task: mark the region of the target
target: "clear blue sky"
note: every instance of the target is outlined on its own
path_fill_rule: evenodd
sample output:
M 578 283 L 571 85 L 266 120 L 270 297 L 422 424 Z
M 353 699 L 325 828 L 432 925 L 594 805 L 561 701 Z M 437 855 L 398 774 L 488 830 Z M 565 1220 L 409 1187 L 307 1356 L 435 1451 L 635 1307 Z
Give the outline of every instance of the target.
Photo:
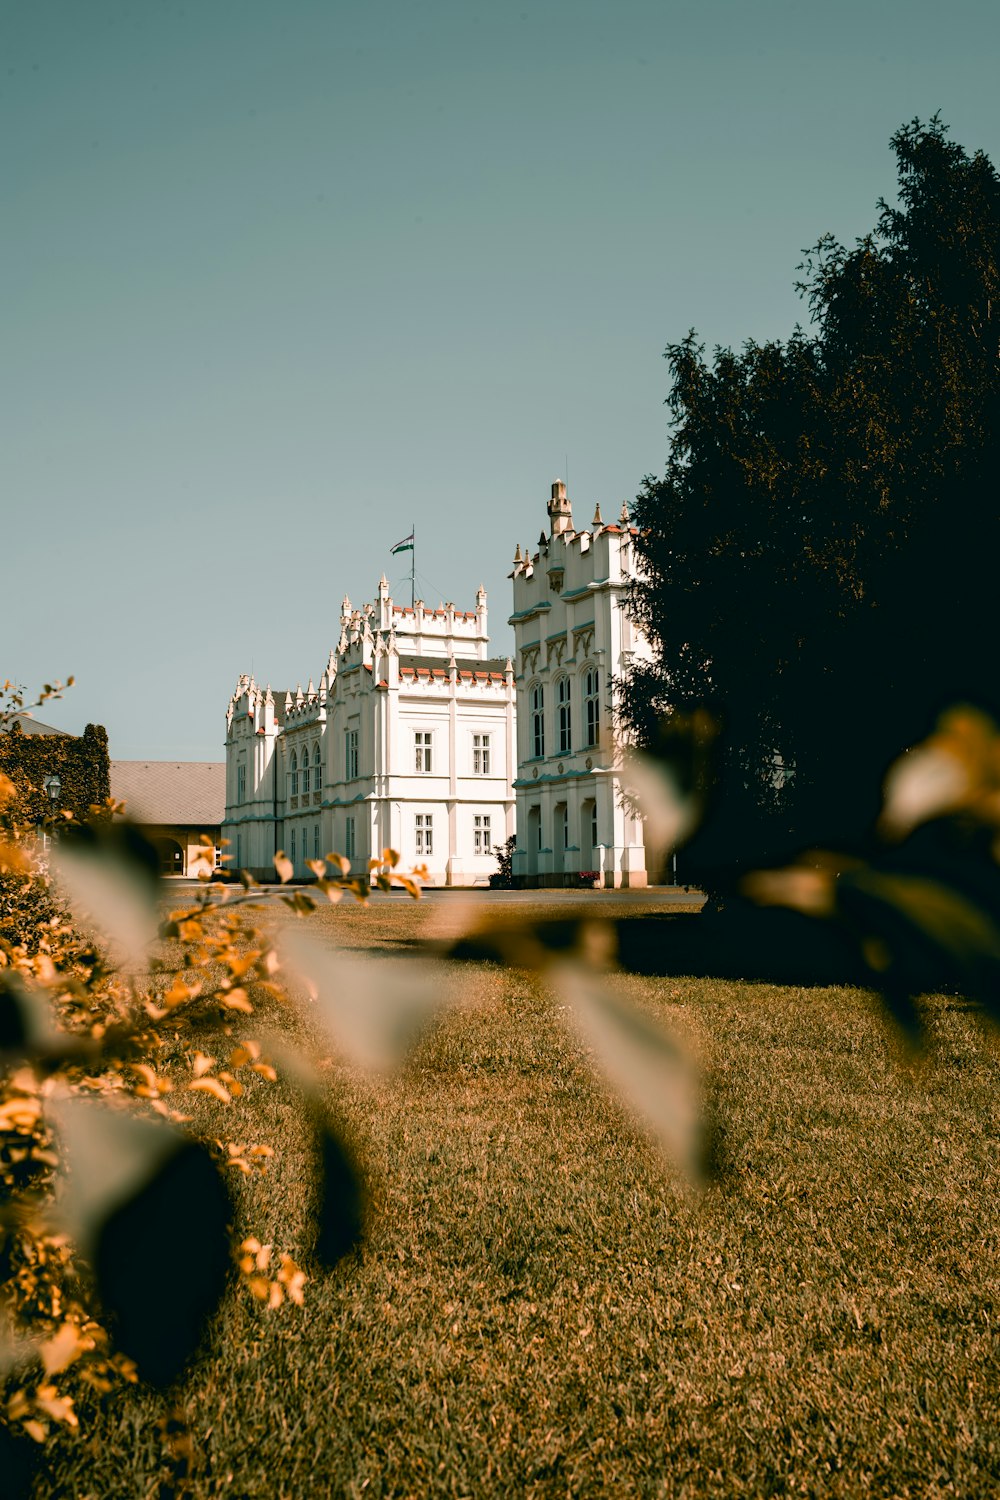
M 325 0 L 7 0 L 0 13 L 2 240 L 2 675 L 33 685 L 74 671 L 79 685 L 39 716 L 68 729 L 104 722 L 117 758 L 222 758 L 226 700 L 240 670 L 283 687 L 319 674 L 338 634 L 339 599 L 368 600 L 383 567 L 394 584 L 409 563 L 387 550 L 417 522 L 419 593 L 471 608 L 478 583 L 487 586 L 496 651 L 510 646 L 508 572 L 515 543 L 537 539 L 551 480 L 566 470 L 578 520 L 617 509 L 667 454 L 665 345 L 695 326 L 710 345 L 785 336 L 805 312 L 792 289 L 801 249 L 829 230 L 848 242 L 874 224 L 876 197 L 894 192 L 889 136 L 902 122 L 940 110 L 957 140 L 1000 161 L 999 10 L 994 0 L 703 1 L 697 3 L 435 0 L 359 4 Z

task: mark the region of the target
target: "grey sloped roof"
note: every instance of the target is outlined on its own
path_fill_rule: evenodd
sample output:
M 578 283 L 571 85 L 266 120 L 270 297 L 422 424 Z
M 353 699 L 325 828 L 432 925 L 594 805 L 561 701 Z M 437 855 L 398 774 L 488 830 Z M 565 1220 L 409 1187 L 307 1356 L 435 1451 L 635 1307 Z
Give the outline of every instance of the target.
M 68 732 L 43 723 L 34 718 L 31 713 L 19 711 L 10 715 L 0 727 L 4 731 L 8 732 L 12 729 L 15 722 L 19 724 L 23 733 L 30 735 L 72 737 Z
M 112 761 L 110 765 L 111 797 L 126 804 L 126 814 L 135 821 L 148 824 L 213 825 L 222 824 L 225 809 L 226 767 L 224 762 Z

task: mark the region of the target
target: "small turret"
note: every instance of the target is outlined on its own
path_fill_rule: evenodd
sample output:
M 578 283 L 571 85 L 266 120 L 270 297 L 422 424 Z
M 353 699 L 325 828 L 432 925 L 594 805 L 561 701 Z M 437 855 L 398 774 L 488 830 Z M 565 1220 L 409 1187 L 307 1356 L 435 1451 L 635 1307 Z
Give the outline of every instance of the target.
M 567 496 L 565 483 L 558 479 L 551 485 L 551 496 L 548 508 L 552 535 L 557 535 L 573 531 L 571 504 Z
M 592 523 L 592 528 L 596 530 L 604 525 L 599 503 L 595 506 L 595 511 Z
M 619 521 L 622 526 L 627 527 L 630 525 L 630 520 L 627 502 L 623 501 Z

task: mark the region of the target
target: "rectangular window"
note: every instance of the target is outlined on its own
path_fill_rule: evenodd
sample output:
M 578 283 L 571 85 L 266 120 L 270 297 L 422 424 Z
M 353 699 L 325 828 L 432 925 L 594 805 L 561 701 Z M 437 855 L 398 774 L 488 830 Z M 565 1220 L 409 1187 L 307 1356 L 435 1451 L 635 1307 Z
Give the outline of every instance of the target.
M 294 866 L 296 859 L 296 830 L 294 826 L 291 831 L 290 854 L 291 861 Z
M 358 775 L 358 763 L 359 759 L 358 748 L 358 729 L 348 729 L 345 733 L 346 752 L 345 757 L 345 775 L 347 780 L 357 779 Z
M 430 856 L 433 852 L 432 814 L 415 814 L 415 832 L 416 854 L 420 856 Z
M 241 763 L 237 768 L 237 803 L 244 803 L 246 790 L 246 765 Z
M 320 842 L 319 833 L 320 835 L 319 825 L 314 825 L 313 856 L 315 859 L 319 859 L 319 848 Z
M 310 768 L 307 760 L 303 767 L 302 774 L 302 791 L 307 797 L 310 789 Z
M 242 843 L 241 834 L 237 833 L 236 861 L 237 869 L 242 868 Z
M 347 817 L 345 827 L 345 857 L 353 861 L 356 855 L 355 819 L 352 817 Z
M 474 854 L 480 856 L 489 854 L 492 846 L 491 837 L 491 815 L 474 815 Z
M 414 737 L 415 749 L 415 771 L 419 774 L 431 773 L 432 767 L 432 741 L 431 732 L 417 732 Z
M 473 734 L 473 774 L 486 776 L 490 775 L 490 736 L 486 734 Z

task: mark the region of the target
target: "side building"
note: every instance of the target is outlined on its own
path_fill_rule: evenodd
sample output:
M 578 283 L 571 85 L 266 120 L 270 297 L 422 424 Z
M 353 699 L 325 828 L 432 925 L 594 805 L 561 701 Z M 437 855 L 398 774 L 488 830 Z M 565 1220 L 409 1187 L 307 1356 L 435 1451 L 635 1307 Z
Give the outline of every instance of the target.
M 486 885 L 497 864 L 491 850 L 514 832 L 515 692 L 512 661 L 488 657 L 486 591 L 479 589 L 475 611 L 396 605 L 383 575 L 374 602 L 357 609 L 343 600 L 339 639 L 316 686 L 279 694 L 241 675 L 227 711 L 225 836 L 232 867 L 249 869 L 257 878 L 274 878 L 273 853 L 283 848 L 300 879 L 312 875 L 308 862 L 334 850 L 347 857 L 358 874 L 387 846 L 399 851 L 403 868 L 426 865 L 428 885 Z
M 516 792 L 517 847 L 513 867 L 516 882 L 530 886 L 578 884 L 582 872 L 593 872 L 604 887 L 640 887 L 648 884 L 642 822 L 622 805 L 622 747 L 615 733 L 615 681 L 633 658 L 648 653 L 648 646 L 626 612 L 623 601 L 635 567 L 633 541 L 638 532 L 630 526 L 625 506 L 617 524 L 605 524 L 598 507 L 589 529 L 575 531 L 565 483 L 553 483 L 548 508 L 549 530 L 541 534 L 536 552 L 515 549 L 513 580 L 518 738 Z

